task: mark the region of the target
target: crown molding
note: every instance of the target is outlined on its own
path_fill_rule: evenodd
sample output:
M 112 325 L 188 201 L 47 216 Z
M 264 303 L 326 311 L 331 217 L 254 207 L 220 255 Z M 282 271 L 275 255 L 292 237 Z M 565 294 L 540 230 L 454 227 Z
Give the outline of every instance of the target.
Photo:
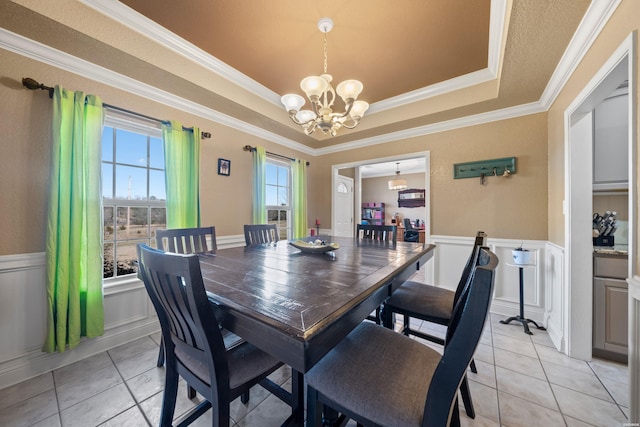
M 316 156 L 348 150 L 425 135 L 547 111 L 562 89 L 619 4 L 621 0 L 608 2 L 592 2 L 589 8 L 555 70 L 540 100 L 535 102 L 404 130 L 336 145 L 315 149 L 221 113 L 115 72 L 0 28 L 0 47 L 21 55 L 114 87 L 151 100 L 192 114 L 312 156 Z M 201 52 L 230 80 L 235 81 L 237 71 L 207 54 Z M 108 4 L 119 10 L 122 5 L 116 2 L 99 2 L 95 0 L 80 0 L 91 7 L 98 3 L 102 6 Z M 133 28 L 146 36 L 145 31 L 153 32 L 148 28 Z M 261 94 L 259 86 L 254 89 L 247 86 L 247 90 Z M 181 52 L 191 51 L 189 46 L 181 46 Z M 163 34 L 175 40 L 175 34 Z M 167 30 L 155 28 L 161 33 Z M 278 96 L 271 92 L 272 96 Z
M 120 2 L 114 1 L 92 0 L 78 0 L 97 11 L 147 38 L 204 67 L 228 80 L 278 106 L 281 106 L 280 96 L 266 87 L 189 42 Z
M 4 29 L 0 27 L 0 47 L 15 53 L 84 77 L 142 97 L 192 114 L 240 131 L 310 155 L 314 154 L 312 149 L 297 142 L 234 118 L 202 105 L 180 97 L 129 77 L 89 62 Z
M 315 155 L 322 155 L 360 148 L 417 137 L 461 128 L 476 125 L 544 112 L 547 110 L 539 101 L 531 103 L 455 119 L 389 133 L 386 134 L 321 148 L 315 150 Z
M 148 38 L 155 42 L 227 79 L 242 88 L 281 108 L 281 96 L 213 56 L 120 2 L 107 2 L 99 0 L 78 0 L 102 14 Z M 383 111 L 486 82 L 496 78 L 499 64 L 502 39 L 505 35 L 505 19 L 507 0 L 492 0 L 489 35 L 488 58 L 488 64 L 487 68 L 370 104 L 369 114 Z
M 540 99 L 541 103 L 548 109 L 549 109 L 560 93 L 569 79 L 612 15 L 621 2 L 621 0 L 614 0 L 612 1 L 592 1 L 586 13 L 573 36 L 559 63 L 549 81 Z

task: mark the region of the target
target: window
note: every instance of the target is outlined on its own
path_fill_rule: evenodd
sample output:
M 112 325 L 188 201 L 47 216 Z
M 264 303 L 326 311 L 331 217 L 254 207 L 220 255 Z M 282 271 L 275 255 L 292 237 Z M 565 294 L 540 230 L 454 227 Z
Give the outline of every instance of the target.
M 268 224 L 276 224 L 278 227 L 280 239 L 289 239 L 292 235 L 291 208 L 291 171 L 289 163 L 281 162 L 271 159 L 267 159 L 266 168 L 266 198 L 267 220 Z
M 155 229 L 166 228 L 166 201 L 163 142 L 160 129 L 107 118 L 103 129 L 102 150 L 102 183 L 104 234 L 104 265 L 103 278 L 112 278 L 135 273 L 136 245 L 143 242 L 155 248 Z

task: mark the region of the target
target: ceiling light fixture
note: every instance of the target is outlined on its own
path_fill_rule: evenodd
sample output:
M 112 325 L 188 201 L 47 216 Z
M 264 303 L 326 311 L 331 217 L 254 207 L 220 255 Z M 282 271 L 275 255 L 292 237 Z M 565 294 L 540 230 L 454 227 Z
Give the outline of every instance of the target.
M 293 122 L 303 127 L 305 133 L 309 135 L 319 128 L 325 135 L 334 136 L 341 127 L 352 129 L 356 127 L 369 106 L 368 102 L 356 100 L 363 88 L 363 84 L 357 80 L 345 80 L 338 85 L 335 92 L 331 84 L 332 76 L 327 71 L 327 34 L 333 27 L 333 21 L 329 18 L 321 18 L 318 23 L 318 27 L 324 36 L 324 73 L 320 76 L 308 76 L 301 81 L 300 86 L 310 100 L 312 110 L 299 110 L 305 104 L 305 100 L 302 96 L 295 94 L 287 94 L 281 97 L 281 101 Z M 337 93 L 345 103 L 345 112 L 341 113 L 333 112 L 332 107 Z
M 390 190 L 399 190 L 407 188 L 407 182 L 405 179 L 401 179 L 400 176 L 399 166 L 399 162 L 396 162 L 397 165 L 396 178 L 388 181 L 388 186 Z

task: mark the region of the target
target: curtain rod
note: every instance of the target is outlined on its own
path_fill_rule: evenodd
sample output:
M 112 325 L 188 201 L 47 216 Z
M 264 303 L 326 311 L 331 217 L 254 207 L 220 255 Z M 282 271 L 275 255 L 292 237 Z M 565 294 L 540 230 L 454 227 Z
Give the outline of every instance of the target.
M 168 125 L 169 121 L 159 119 L 133 111 L 120 107 L 105 103 L 103 103 L 103 107 L 108 108 L 119 111 L 124 113 L 143 118 L 152 121 Z M 40 83 L 35 80 L 31 78 L 22 78 L 22 85 L 31 90 L 35 90 L 39 89 L 48 91 L 49 95 L 49 98 L 53 98 L 54 88 Z M 201 134 L 201 139 L 206 139 L 211 137 L 211 133 L 202 131 Z M 183 126 L 183 130 L 193 130 L 193 128 L 188 128 Z
M 282 155 L 266 151 L 266 154 L 288 160 L 293 161 L 297 160 L 297 159 Z M 243 148 L 244 151 L 253 152 L 256 148 L 249 145 L 245 145 Z M 310 165 L 310 161 L 306 161 L 306 166 Z

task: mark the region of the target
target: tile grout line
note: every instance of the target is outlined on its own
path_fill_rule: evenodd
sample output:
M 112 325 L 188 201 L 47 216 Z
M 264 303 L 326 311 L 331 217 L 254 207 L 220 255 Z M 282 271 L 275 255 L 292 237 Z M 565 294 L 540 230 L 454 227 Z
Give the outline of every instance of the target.
M 622 412 L 623 416 L 628 420 L 628 416 L 626 414 L 622 409 L 621 405 L 620 404 L 611 393 L 602 380 L 596 371 L 592 367 L 590 362 L 586 362 L 589 367 L 589 368 L 594 374 L 598 381 L 603 387 L 621 412 Z M 614 381 L 616 380 L 612 379 L 610 379 Z
M 140 406 L 140 402 L 137 401 L 130 388 L 117 365 L 107 350 L 106 352 L 108 356 L 121 379 L 124 385 L 132 399 L 134 403 L 134 407 L 138 409 L 149 426 L 152 426 L 152 424 L 148 418 L 147 415 Z M 102 425 L 116 417 L 127 411 L 132 408 L 128 408 L 123 411 L 117 414 L 100 424 Z

